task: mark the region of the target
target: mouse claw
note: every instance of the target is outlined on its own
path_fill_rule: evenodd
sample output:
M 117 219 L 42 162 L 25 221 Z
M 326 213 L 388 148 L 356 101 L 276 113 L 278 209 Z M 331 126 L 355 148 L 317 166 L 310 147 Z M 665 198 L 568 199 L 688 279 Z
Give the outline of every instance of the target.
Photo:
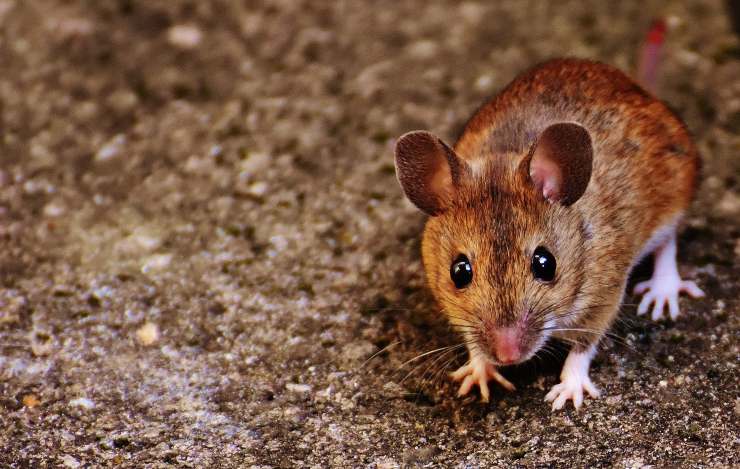
M 490 394 L 488 383 L 489 380 L 494 380 L 507 390 L 511 391 L 515 390 L 515 386 L 498 372 L 494 365 L 483 358 L 478 357 L 474 357 L 466 364 L 454 372 L 449 375 L 453 381 L 462 381 L 458 392 L 458 396 L 462 396 L 467 395 L 475 384 L 479 385 L 481 396 L 482 402 L 489 402 Z

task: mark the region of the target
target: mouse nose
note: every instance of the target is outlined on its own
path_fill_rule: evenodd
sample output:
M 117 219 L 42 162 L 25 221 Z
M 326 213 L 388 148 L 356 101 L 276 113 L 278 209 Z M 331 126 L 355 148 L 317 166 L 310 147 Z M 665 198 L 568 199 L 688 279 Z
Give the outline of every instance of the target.
M 520 341 L 520 332 L 515 328 L 505 328 L 494 331 L 494 356 L 503 364 L 513 364 L 520 360 L 521 356 Z

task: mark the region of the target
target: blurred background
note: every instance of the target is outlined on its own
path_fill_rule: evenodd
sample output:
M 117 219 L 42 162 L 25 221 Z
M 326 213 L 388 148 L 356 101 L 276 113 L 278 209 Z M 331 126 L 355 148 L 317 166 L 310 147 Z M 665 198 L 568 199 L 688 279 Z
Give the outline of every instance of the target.
M 284 467 L 395 467 L 420 465 L 482 467 L 573 465 L 636 467 L 646 464 L 730 465 L 737 432 L 737 296 L 740 250 L 740 45 L 729 14 L 738 4 L 730 1 L 341 1 L 0 0 L 0 450 L 0 462 L 19 466 L 149 465 L 242 467 L 253 463 Z M 393 138 L 413 129 L 429 129 L 450 142 L 476 108 L 523 70 L 549 57 L 574 56 L 602 60 L 633 74 L 647 29 L 655 18 L 665 19 L 667 32 L 657 93 L 686 120 L 704 156 L 704 183 L 681 240 L 681 263 L 708 293 L 708 299 L 684 304 L 685 317 L 673 326 L 638 321 L 629 305 L 622 314 L 630 320 L 618 332 L 628 347 L 606 341 L 593 373 L 605 397 L 578 413 L 551 414 L 541 397 L 557 377 L 557 366 L 513 370 L 518 393 L 495 392 L 491 406 L 457 399 L 443 375 L 464 357 L 403 363 L 433 348 L 455 342 L 426 291 L 418 253 L 423 217 L 404 199 L 394 176 Z

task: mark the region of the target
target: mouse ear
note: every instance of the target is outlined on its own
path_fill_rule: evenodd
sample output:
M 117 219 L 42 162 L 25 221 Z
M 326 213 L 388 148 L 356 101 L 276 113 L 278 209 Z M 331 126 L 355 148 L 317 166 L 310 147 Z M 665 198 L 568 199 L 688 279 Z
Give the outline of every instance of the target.
M 444 211 L 454 199 L 456 183 L 458 180 L 462 163 L 453 150 L 433 134 L 423 131 L 416 131 L 407 133 L 400 137 L 395 146 L 395 156 L 396 174 L 405 194 L 411 202 L 424 212 L 432 216 L 437 215 Z
M 593 155 L 592 143 L 588 131 L 580 125 L 572 123 L 559 123 L 547 127 L 540 135 L 532 150 L 529 160 L 528 171 L 529 176 L 534 184 L 547 200 L 559 202 L 566 206 L 573 204 L 582 196 L 588 185 L 591 176 Z

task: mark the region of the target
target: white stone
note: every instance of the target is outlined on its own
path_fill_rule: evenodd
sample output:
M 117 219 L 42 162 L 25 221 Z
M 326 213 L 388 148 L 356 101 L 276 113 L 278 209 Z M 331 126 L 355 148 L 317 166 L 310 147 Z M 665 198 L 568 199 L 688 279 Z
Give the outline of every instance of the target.
M 194 25 L 177 25 L 170 28 L 167 33 L 168 42 L 172 45 L 184 49 L 192 49 L 196 47 L 201 43 L 203 35 L 201 29 Z
M 265 195 L 267 193 L 268 187 L 267 183 L 263 182 L 255 182 L 249 186 L 248 191 L 249 194 L 260 197 Z
M 156 254 L 146 258 L 143 265 L 141 269 L 142 273 L 146 274 L 151 272 L 163 270 L 170 266 L 173 257 L 172 254 Z
M 63 464 L 67 467 L 70 468 L 77 468 L 81 466 L 81 463 L 71 455 L 65 455 L 62 459 Z
M 145 251 L 151 251 L 156 250 L 160 246 L 162 242 L 161 238 L 155 235 L 152 231 L 144 229 L 138 229 L 129 236 L 128 240 L 135 246 Z
M 76 407 L 80 407 L 86 409 L 91 409 L 95 408 L 95 403 L 91 400 L 87 398 L 83 397 L 82 397 L 71 400 L 70 403 L 69 401 L 70 406 Z
M 287 383 L 286 386 L 286 390 L 290 391 L 295 393 L 304 394 L 308 393 L 312 391 L 312 387 L 310 385 L 304 384 Z
M 113 159 L 119 156 L 126 142 L 126 136 L 122 134 L 118 134 L 101 147 L 95 155 L 95 162 L 105 162 Z
M 154 344 L 158 340 L 160 335 L 158 327 L 155 323 L 147 322 L 141 327 L 136 331 L 136 337 L 139 342 L 143 345 L 148 346 Z
M 485 74 L 480 76 L 479 76 L 475 83 L 475 88 L 479 91 L 483 92 L 490 91 L 492 87 L 493 83 L 493 79 L 491 75 Z
M 50 202 L 44 206 L 43 212 L 45 216 L 52 217 L 58 217 L 64 214 L 66 210 L 65 209 L 64 205 L 58 202 Z

